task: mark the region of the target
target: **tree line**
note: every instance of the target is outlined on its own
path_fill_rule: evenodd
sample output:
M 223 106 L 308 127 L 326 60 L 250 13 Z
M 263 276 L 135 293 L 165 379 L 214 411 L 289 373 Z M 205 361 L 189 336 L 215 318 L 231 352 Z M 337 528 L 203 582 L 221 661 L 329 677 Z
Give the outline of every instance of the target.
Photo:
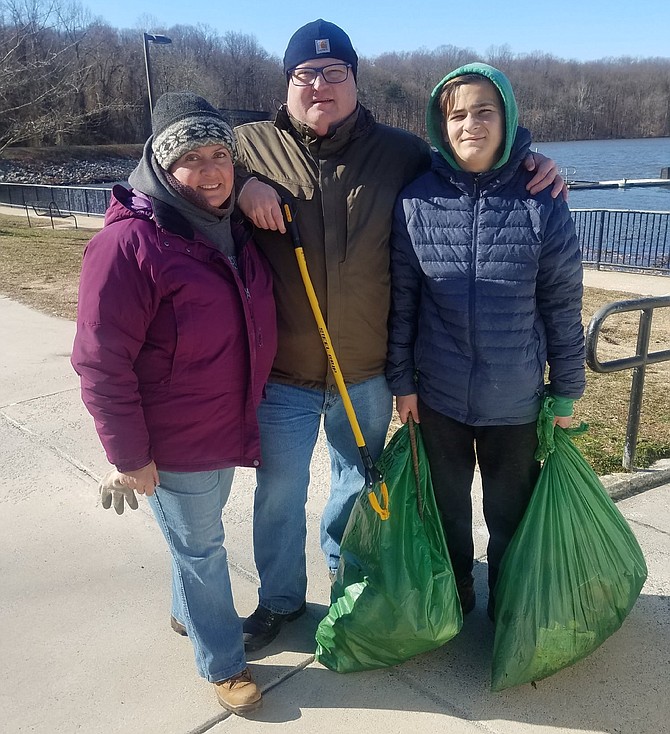
M 138 143 L 147 137 L 150 121 L 142 30 L 116 29 L 96 19 L 72 0 L 0 0 L 0 150 L 9 145 L 39 146 Z M 431 90 L 447 72 L 468 61 L 484 61 L 505 71 L 515 88 L 522 124 L 530 129 L 535 141 L 652 137 L 670 136 L 670 58 L 610 58 L 589 62 L 560 59 L 547 54 L 513 54 L 509 46 L 492 47 L 483 54 L 449 45 L 432 50 L 385 54 L 360 60 L 358 76 L 359 97 L 381 122 L 401 127 L 425 137 L 425 110 Z M 231 31 L 221 34 L 206 26 L 179 25 L 150 31 L 168 35 L 171 45 L 149 45 L 155 99 L 161 92 L 189 90 L 199 93 L 221 109 L 272 113 L 287 96 L 280 58 L 268 54 L 251 35 Z

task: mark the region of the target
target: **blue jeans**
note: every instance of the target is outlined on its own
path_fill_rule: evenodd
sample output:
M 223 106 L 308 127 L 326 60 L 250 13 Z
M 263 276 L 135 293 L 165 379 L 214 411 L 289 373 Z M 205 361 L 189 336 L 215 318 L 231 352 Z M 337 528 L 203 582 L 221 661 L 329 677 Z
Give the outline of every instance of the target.
M 199 472 L 175 472 L 159 471 L 160 482 L 154 495 L 147 498 L 171 551 L 173 588 L 172 615 L 185 626 L 194 650 L 197 669 L 201 676 L 212 682 L 224 680 L 242 671 L 246 666 L 241 623 L 234 606 L 225 547 L 222 511 L 229 496 L 234 473 L 234 468 L 215 471 Z
M 336 570 L 339 562 L 339 545 L 355 499 L 364 484 L 364 468 L 342 401 L 336 390 L 321 390 L 271 383 L 266 386 L 266 395 L 258 410 L 261 439 L 262 466 L 257 471 L 253 527 L 255 560 L 260 579 L 259 603 L 275 613 L 289 613 L 297 610 L 305 600 L 307 583 L 305 550 L 306 534 L 305 506 L 310 478 L 309 468 L 322 417 L 331 463 L 331 480 L 330 495 L 323 512 L 321 523 L 321 544 L 329 570 Z M 392 397 L 384 377 L 380 376 L 348 388 L 364 438 L 374 461 L 382 452 L 392 412 Z

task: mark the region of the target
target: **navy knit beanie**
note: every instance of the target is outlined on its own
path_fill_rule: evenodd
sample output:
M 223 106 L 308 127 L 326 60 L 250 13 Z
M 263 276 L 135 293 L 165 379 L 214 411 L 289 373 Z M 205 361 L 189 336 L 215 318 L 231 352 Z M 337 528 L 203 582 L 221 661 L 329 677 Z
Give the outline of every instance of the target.
M 335 24 L 322 19 L 318 19 L 305 25 L 296 31 L 290 39 L 284 55 L 284 70 L 285 74 L 303 62 L 324 57 L 339 59 L 351 65 L 355 80 L 357 73 L 358 57 L 347 34 Z
M 218 144 L 224 145 L 231 152 L 232 158 L 236 159 L 236 151 L 234 134 L 232 129 L 220 112 L 201 97 L 189 92 L 167 93 L 159 97 L 152 114 L 152 130 L 153 134 L 152 149 L 157 161 L 165 171 L 185 153 L 199 147 Z

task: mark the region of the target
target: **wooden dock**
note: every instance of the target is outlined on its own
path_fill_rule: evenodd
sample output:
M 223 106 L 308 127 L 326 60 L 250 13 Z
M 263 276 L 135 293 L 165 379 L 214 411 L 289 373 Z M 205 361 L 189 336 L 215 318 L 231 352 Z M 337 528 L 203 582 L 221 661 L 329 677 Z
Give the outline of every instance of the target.
M 582 190 L 585 189 L 603 189 L 637 187 L 651 187 L 670 186 L 670 179 L 662 178 L 664 179 L 626 179 L 606 181 L 589 181 L 567 180 L 566 185 L 568 189 Z

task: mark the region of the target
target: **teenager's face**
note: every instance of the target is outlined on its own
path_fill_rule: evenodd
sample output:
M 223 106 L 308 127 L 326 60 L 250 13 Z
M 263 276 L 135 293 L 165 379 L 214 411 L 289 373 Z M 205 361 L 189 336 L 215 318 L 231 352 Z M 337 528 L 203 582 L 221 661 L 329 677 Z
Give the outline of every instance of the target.
M 451 108 L 443 125 L 449 145 L 456 161 L 463 170 L 478 173 L 490 170 L 500 157 L 500 151 L 504 138 L 504 113 L 497 90 L 488 80 L 464 84 L 456 89 L 451 100 Z
M 202 146 L 189 151 L 183 155 L 170 167 L 169 172 L 181 183 L 193 189 L 204 197 L 211 206 L 219 208 L 227 201 L 231 194 L 234 181 L 234 169 L 231 153 L 224 145 L 217 145 Z
M 351 115 L 357 106 L 357 89 L 352 71 L 349 70 L 348 78 L 343 82 L 330 85 L 319 73 L 312 86 L 297 86 L 290 80 L 288 85 L 287 104 L 288 110 L 293 117 L 307 125 L 319 136 L 324 136 L 332 125 L 337 125 Z M 295 68 L 319 68 L 331 64 L 341 64 L 345 62 L 335 58 L 320 58 L 307 61 L 300 64 Z

